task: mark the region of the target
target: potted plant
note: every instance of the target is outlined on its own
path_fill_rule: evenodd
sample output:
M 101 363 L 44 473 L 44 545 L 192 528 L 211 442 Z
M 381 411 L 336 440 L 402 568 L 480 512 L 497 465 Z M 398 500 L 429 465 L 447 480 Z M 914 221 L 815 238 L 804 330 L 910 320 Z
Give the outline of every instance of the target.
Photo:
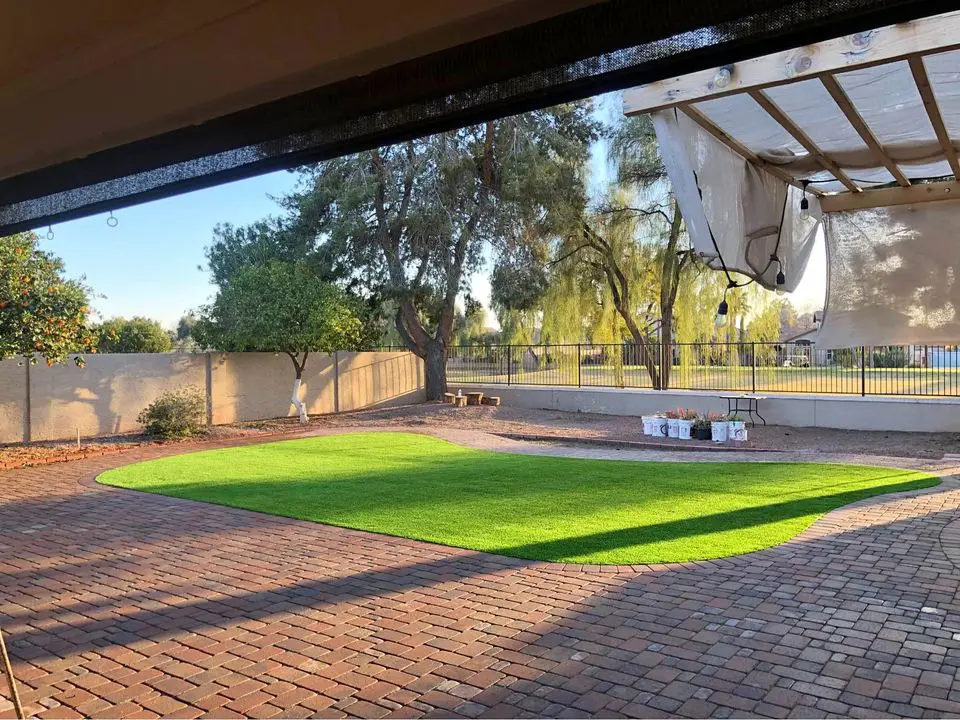
M 679 438 L 679 421 L 682 410 L 671 410 L 666 413 L 668 431 L 667 435 L 671 438 Z
M 698 440 L 711 440 L 711 421 L 707 418 L 703 416 L 698 416 L 694 421 L 692 427 L 694 438 Z
M 729 433 L 729 425 L 726 414 L 716 413 L 709 416 L 711 423 L 711 439 L 716 443 L 723 443 L 728 441 Z
M 739 414 L 733 413 L 728 418 L 728 433 L 729 439 L 735 442 L 743 442 L 747 440 L 747 432 L 743 418 Z
M 653 425 L 654 417 L 650 415 L 642 415 L 643 434 L 646 436 L 650 436 L 654 434 Z
M 696 410 L 688 409 L 682 409 L 678 411 L 680 414 L 678 422 L 678 438 L 682 440 L 688 440 L 693 438 L 693 426 L 697 416 Z
M 661 413 L 657 413 L 651 418 L 652 436 L 657 437 L 668 437 L 668 420 L 665 414 Z

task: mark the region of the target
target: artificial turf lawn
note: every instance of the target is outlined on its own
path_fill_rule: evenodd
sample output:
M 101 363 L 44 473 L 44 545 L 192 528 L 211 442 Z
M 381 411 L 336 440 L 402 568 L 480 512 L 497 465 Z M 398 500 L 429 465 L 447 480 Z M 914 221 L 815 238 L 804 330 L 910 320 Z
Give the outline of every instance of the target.
M 336 435 L 198 452 L 125 466 L 101 474 L 100 483 L 523 558 L 576 563 L 641 564 L 715 558 L 762 549 L 792 538 L 829 510 L 869 496 L 935 486 L 940 480 L 922 472 L 848 465 L 776 463 L 668 463 L 576 459 L 476 451 L 428 436 L 406 433 L 376 432 Z

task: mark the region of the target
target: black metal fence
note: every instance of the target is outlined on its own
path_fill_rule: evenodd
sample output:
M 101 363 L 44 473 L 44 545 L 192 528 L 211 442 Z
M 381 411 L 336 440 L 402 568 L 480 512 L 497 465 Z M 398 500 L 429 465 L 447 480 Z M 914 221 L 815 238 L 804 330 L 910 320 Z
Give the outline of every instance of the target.
M 650 345 L 645 349 L 633 344 L 589 344 L 477 346 L 451 346 L 447 363 L 448 384 L 544 385 L 582 387 L 655 388 L 653 376 L 667 389 L 681 389 L 756 393 L 760 392 L 947 397 L 960 396 L 960 346 L 884 346 L 826 350 L 802 343 L 707 343 L 699 344 Z

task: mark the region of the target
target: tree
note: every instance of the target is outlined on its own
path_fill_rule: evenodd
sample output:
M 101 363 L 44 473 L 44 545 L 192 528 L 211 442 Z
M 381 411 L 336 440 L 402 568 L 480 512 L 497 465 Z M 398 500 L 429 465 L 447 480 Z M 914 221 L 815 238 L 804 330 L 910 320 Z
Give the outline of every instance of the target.
M 446 357 L 453 338 L 457 297 L 464 292 L 470 275 L 483 264 L 483 248 L 488 242 L 499 257 L 513 248 L 555 235 L 561 226 L 568 226 L 570 207 L 581 211 L 586 198 L 582 172 L 596 128 L 586 104 L 571 104 L 486 123 L 324 162 L 303 171 L 301 190 L 286 198 L 294 237 L 307 237 L 330 267 L 349 268 L 349 282 L 393 304 L 393 324 L 404 344 L 425 361 L 427 399 L 440 399 L 446 390 Z
M 81 282 L 65 279 L 63 263 L 60 259 L 38 249 L 35 233 L 20 233 L 0 239 L 0 358 L 24 356 L 34 362 L 37 355 L 44 357 L 49 364 L 64 361 L 70 353 L 95 350 L 94 339 L 87 326 L 88 308 L 88 290 Z M 83 366 L 83 358 L 79 355 L 74 359 L 78 366 Z
M 672 198 L 652 124 L 648 115 L 624 119 L 611 133 L 610 159 L 617 169 L 617 184 L 603 204 L 593 212 L 585 214 L 557 246 L 552 263 L 557 274 L 577 277 L 576 285 L 586 288 L 606 306 L 616 311 L 627 337 L 636 347 L 655 389 L 668 389 L 673 359 L 674 313 L 685 270 L 691 266 L 694 256 L 687 243 L 680 211 Z M 618 332 L 614 331 L 612 341 L 619 342 Z
M 172 341 L 168 332 L 164 330 L 158 321 L 143 317 L 138 316 L 128 319 L 120 317 L 110 319 L 93 328 L 97 335 L 97 350 L 102 353 L 160 353 L 169 352 L 172 348 Z
M 239 266 L 220 289 L 212 304 L 201 309 L 195 328 L 195 336 L 201 345 L 224 351 L 242 352 L 253 351 L 285 353 L 290 359 L 296 373 L 290 400 L 303 424 L 308 421 L 306 409 L 299 397 L 304 369 L 311 351 L 330 352 L 340 349 L 358 349 L 363 338 L 362 322 L 353 309 L 354 302 L 341 288 L 319 279 L 308 263 L 273 262 Z
M 191 339 L 193 335 L 193 330 L 197 320 L 195 313 L 191 311 L 183 315 L 178 322 L 175 334 L 176 341 L 187 341 Z

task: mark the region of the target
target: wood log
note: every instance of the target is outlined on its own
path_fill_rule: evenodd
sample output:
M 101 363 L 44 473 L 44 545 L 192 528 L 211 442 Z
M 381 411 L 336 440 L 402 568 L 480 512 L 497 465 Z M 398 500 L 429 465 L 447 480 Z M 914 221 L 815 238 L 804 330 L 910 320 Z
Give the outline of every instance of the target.
M 466 394 L 467 400 L 467 405 L 481 405 L 483 398 L 483 392 L 470 392 Z
M 462 395 L 454 397 L 454 403 L 455 407 L 465 407 L 467 403 L 467 397 Z
M 501 398 L 497 396 L 486 396 L 482 398 L 482 405 L 495 406 L 495 407 L 500 406 L 501 402 Z
M 454 404 L 456 396 L 452 393 L 446 392 L 448 393 L 444 393 L 443 400 L 444 404 Z

